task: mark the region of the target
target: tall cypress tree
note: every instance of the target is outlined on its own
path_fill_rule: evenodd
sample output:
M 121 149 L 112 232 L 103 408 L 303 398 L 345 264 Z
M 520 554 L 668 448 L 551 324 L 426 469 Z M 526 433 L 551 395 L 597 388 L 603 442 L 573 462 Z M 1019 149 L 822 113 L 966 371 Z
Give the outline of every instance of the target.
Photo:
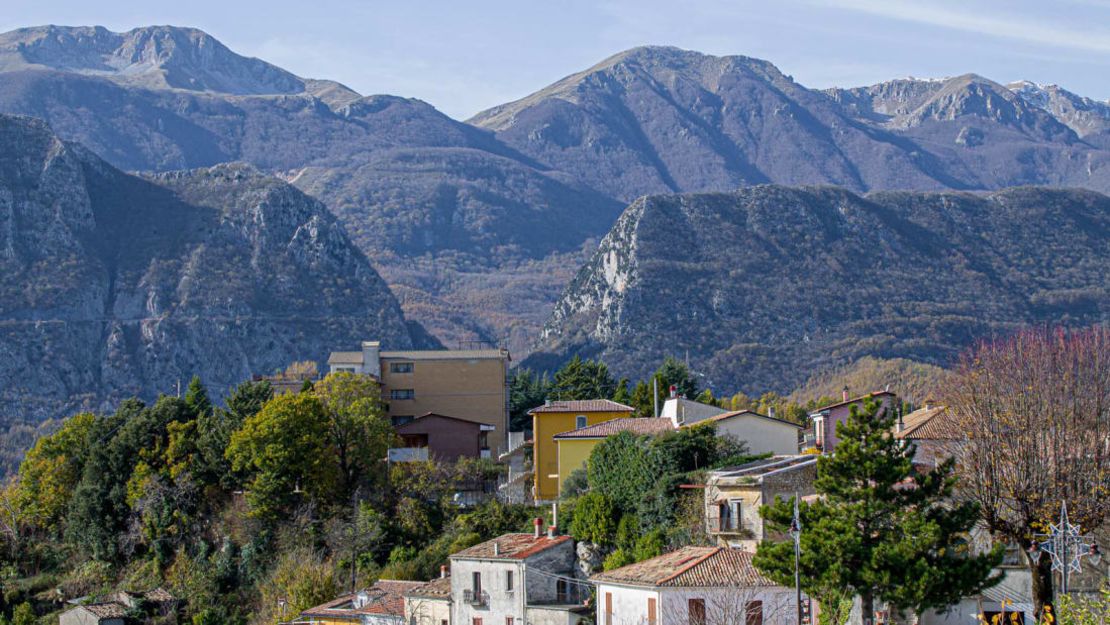
M 947 607 L 1000 581 L 991 571 L 1002 559 L 1001 545 L 986 555 L 970 552 L 966 539 L 978 517 L 977 505 L 952 499 L 955 484 L 953 461 L 946 461 L 926 472 L 918 472 L 913 465 L 914 447 L 892 437 L 895 415 L 869 400 L 862 409 L 853 405 L 849 419 L 836 429 L 840 441 L 833 454 L 819 457 L 815 487 L 821 499 L 798 507 L 802 524 L 800 569 L 802 589 L 817 599 L 859 595 L 864 620 L 870 620 L 877 599 L 886 602 L 892 610 L 922 612 L 928 609 Z M 781 542 L 764 541 L 759 547 L 753 563 L 771 578 L 790 587 L 794 582 L 794 552 L 792 540 Z M 762 507 L 761 513 L 774 529 L 785 532 L 793 517 L 793 501 L 778 500 L 772 505 Z

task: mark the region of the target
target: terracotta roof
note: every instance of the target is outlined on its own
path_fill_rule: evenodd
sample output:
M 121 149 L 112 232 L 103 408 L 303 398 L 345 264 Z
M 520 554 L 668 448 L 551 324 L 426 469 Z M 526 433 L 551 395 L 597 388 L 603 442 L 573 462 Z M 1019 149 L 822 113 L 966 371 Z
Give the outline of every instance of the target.
M 451 594 L 451 578 L 448 576 L 434 579 L 404 593 L 405 596 L 440 599 L 446 599 L 450 600 Z
M 846 405 L 861 402 L 867 399 L 885 396 L 896 396 L 895 393 L 888 391 L 881 391 L 877 392 L 873 392 L 843 401 L 819 407 L 811 412 L 811 414 L 816 413 Z
M 426 584 L 419 581 L 380 580 L 372 586 L 358 593 L 348 593 L 326 603 L 301 612 L 302 617 L 321 617 L 360 620 L 362 614 L 381 614 L 404 617 L 404 593 Z M 368 601 L 361 607 L 355 608 L 355 603 L 361 593 L 368 595 Z
M 591 581 L 657 587 L 745 587 L 776 586 L 774 582 L 762 575 L 752 564 L 752 553 L 737 549 L 718 547 L 699 547 L 689 546 L 648 560 L 592 576 Z
M 528 414 L 543 413 L 590 412 L 634 412 L 634 408 L 611 400 L 603 399 L 595 399 L 591 400 L 553 401 L 530 410 Z
M 739 410 L 719 414 L 690 424 L 690 427 L 696 426 L 703 423 L 710 422 L 714 422 L 726 420 L 737 416 L 748 415 L 780 423 L 792 426 L 798 429 L 803 429 L 803 426 L 792 422 L 762 414 L 751 410 Z
M 171 593 L 160 587 L 142 593 L 143 598 L 150 602 L 159 603 L 164 603 L 175 602 L 176 598 Z
M 116 601 L 104 602 L 84 605 L 79 607 L 86 609 L 95 616 L 101 619 L 118 619 L 125 618 L 128 613 L 128 608 L 124 605 Z
M 424 585 L 426 582 L 394 580 L 380 580 L 366 591 L 370 596 L 370 601 L 356 611 L 363 614 L 384 614 L 404 617 L 404 593 Z
M 625 431 L 641 435 L 656 434 L 675 430 L 673 423 L 669 418 L 646 418 L 622 417 L 583 428 L 557 434 L 553 438 L 557 440 L 564 439 L 580 439 L 603 438 Z
M 895 438 L 914 440 L 957 440 L 965 438 L 966 433 L 962 431 L 951 412 L 946 406 L 934 406 L 914 411 L 902 417 L 902 430 L 894 434 Z
M 570 536 L 557 536 L 549 539 L 545 534 L 537 539 L 531 534 L 520 534 L 506 534 L 463 550 L 449 556 L 453 558 L 521 560 L 572 540 Z M 496 543 L 497 556 L 494 553 Z

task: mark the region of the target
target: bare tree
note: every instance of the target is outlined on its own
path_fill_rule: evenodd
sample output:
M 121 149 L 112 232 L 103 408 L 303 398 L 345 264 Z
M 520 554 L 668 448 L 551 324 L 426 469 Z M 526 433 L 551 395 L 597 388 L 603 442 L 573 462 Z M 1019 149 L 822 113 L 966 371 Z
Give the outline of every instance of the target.
M 1091 530 L 1110 517 L 1110 329 L 1098 326 L 1076 331 L 1042 329 L 1025 330 L 1007 339 L 982 342 L 965 355 L 949 390 L 948 402 L 954 418 L 967 436 L 956 451 L 963 494 L 978 503 L 985 523 L 996 537 L 1025 547 L 1058 516 L 1062 501 L 1066 501 L 1071 521 Z M 1037 618 L 1054 597 L 1050 558 L 1025 553 L 1032 574 L 1035 610 Z

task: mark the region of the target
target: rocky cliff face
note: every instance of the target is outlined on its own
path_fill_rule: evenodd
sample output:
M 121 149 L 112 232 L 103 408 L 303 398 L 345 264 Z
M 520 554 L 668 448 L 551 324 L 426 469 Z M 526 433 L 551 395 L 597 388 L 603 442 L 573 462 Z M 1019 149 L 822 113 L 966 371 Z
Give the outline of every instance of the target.
M 296 360 L 324 360 L 329 350 L 375 336 L 404 349 L 424 340 L 410 329 L 392 293 L 323 205 L 284 183 L 242 165 L 223 165 L 208 169 L 140 178 L 123 174 L 84 149 L 58 139 L 42 121 L 0 115 L 0 355 L 0 418 L 46 418 L 84 409 L 107 408 L 126 396 L 150 397 L 172 392 L 196 372 L 212 389 L 221 391 L 255 374 L 271 372 Z
M 451 119 L 421 101 L 393 96 L 362 96 L 334 83 L 299 78 L 261 61 L 240 57 L 198 30 L 156 27 L 115 34 L 100 28 L 43 27 L 0 35 L 0 111 L 45 118 L 61 137 L 83 144 L 116 166 L 127 170 L 164 171 L 243 161 L 283 178 L 326 203 L 403 298 L 404 306 L 447 343 L 475 339 L 508 340 L 513 348 L 522 349 L 532 341 L 559 289 L 582 258 L 583 243 L 605 234 L 623 204 L 509 148 L 484 131 Z M 492 283 L 520 285 L 507 299 L 529 304 L 509 309 L 476 295 Z
M 758 186 L 733 193 L 650 196 L 632 203 L 564 293 L 544 331 L 541 347 L 525 364 L 546 367 L 574 353 L 601 357 L 620 374 L 642 376 L 666 355 L 685 356 L 715 390 L 790 391 L 817 371 L 871 356 L 946 364 L 974 339 L 1025 324 L 1045 321 L 1080 324 L 1105 321 L 1110 313 L 1110 296 L 1104 276 L 1110 269 L 1110 197 L 1087 191 L 1023 188 L 987 194 L 886 192 L 862 196 L 840 189 Z

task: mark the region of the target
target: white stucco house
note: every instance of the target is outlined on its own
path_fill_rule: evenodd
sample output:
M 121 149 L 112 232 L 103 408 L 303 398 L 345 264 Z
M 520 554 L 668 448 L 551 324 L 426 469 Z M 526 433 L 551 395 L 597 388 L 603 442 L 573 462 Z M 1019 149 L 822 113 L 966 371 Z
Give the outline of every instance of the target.
M 658 557 L 593 576 L 597 591 L 597 625 L 787 625 L 795 623 L 796 608 L 793 590 L 776 584 L 759 573 L 752 564 L 752 554 L 738 549 L 719 547 L 697 547 L 689 546 Z
M 728 411 L 717 406 L 702 403 L 673 395 L 664 401 L 659 417 L 670 419 L 676 428 L 685 425 L 692 425 L 711 417 Z
M 450 555 L 451 576 L 452 624 L 460 625 L 576 625 L 589 617 L 589 610 L 583 605 L 588 593 L 583 582 L 574 579 L 576 557 L 573 538 L 556 535 L 554 526 L 543 534 L 541 519 L 536 519 L 535 530 L 533 534 L 507 534 Z
M 718 436 L 731 438 L 747 443 L 748 452 L 754 454 L 793 455 L 799 452 L 800 433 L 804 430 L 801 425 L 749 410 L 724 412 L 706 418 L 692 425 L 713 424 L 716 428 Z

